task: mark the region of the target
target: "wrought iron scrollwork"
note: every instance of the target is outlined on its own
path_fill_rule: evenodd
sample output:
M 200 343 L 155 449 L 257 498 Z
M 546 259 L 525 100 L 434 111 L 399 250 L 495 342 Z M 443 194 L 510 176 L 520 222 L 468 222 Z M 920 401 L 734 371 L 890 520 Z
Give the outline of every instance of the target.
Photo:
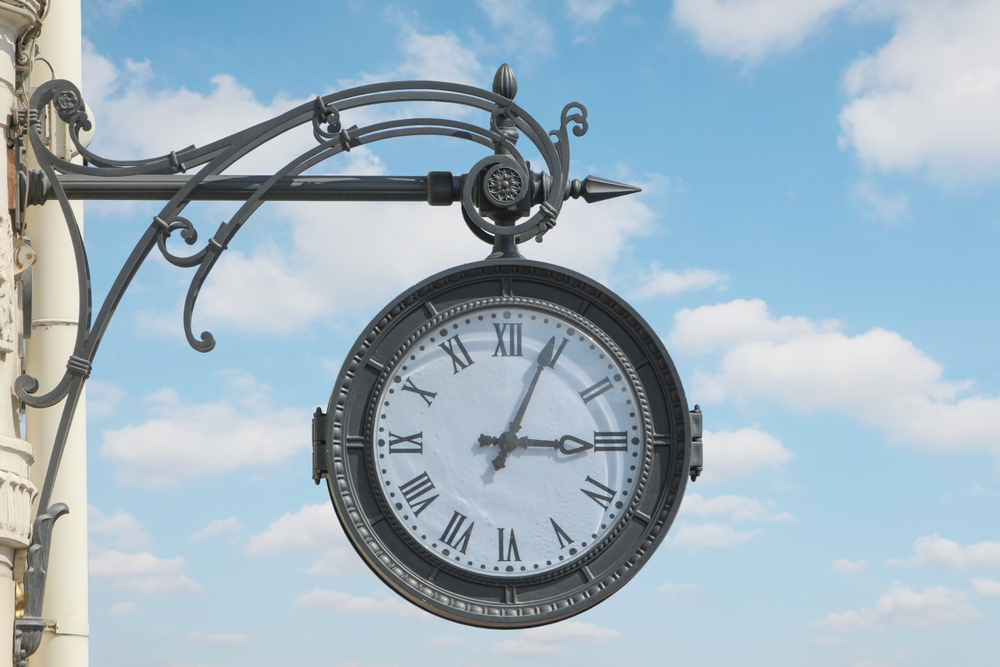
M 28 129 L 18 122 L 8 137 L 19 157 L 26 135 L 41 169 L 29 174 L 18 164 L 20 177 L 18 221 L 25 206 L 56 198 L 61 208 L 75 256 L 79 302 L 75 344 L 64 374 L 56 386 L 41 394 L 38 380 L 25 374 L 15 381 L 15 393 L 25 405 L 44 409 L 65 400 L 39 500 L 34 542 L 29 552 L 30 600 L 37 600 L 37 612 L 18 621 L 17 657 L 22 661 L 36 649 L 45 623 L 39 616 L 52 522 L 67 510 L 63 504 L 49 505 L 69 429 L 84 385 L 105 332 L 128 287 L 154 246 L 171 265 L 194 269 L 182 312 L 185 336 L 193 349 L 208 353 L 216 344 L 211 332 L 193 333 L 193 314 L 202 286 L 223 252 L 272 191 L 287 201 L 297 185 L 313 185 L 300 175 L 345 151 L 398 137 L 439 136 L 474 142 L 492 151 L 459 179 L 446 172 L 430 172 L 426 179 L 426 202 L 438 206 L 460 201 L 464 220 L 479 239 L 494 245 L 494 256 L 517 256 L 516 243 L 540 238 L 554 226 L 564 200 L 571 196 L 593 201 L 638 190 L 599 179 L 569 182 L 569 124 L 577 138 L 587 131 L 586 109 L 576 102 L 563 108 L 560 129 L 549 132 L 513 101 L 518 88 L 512 70 L 505 64 L 497 71 L 492 91 L 456 84 L 431 81 L 392 82 L 361 86 L 323 96 L 259 124 L 201 147 L 191 146 L 146 160 L 114 160 L 92 153 L 79 135 L 93 128 L 79 88 L 65 80 L 52 80 L 37 87 L 24 114 Z M 117 190 L 113 184 L 144 178 L 148 191 L 169 199 L 142 234 L 116 278 L 92 323 L 91 281 L 86 251 L 66 187 L 95 186 L 88 190 L 135 194 L 135 185 Z M 182 214 L 190 202 L 220 191 L 220 179 L 240 181 L 225 198 L 244 202 L 199 249 L 181 256 L 168 249 L 168 241 L 176 231 L 189 247 L 200 242 L 195 224 Z M 488 128 L 455 119 L 422 117 L 400 118 L 344 128 L 344 113 L 381 104 L 454 104 L 490 114 Z M 233 165 L 260 147 L 307 123 L 317 143 L 268 176 L 234 177 L 227 172 Z M 48 150 L 40 127 L 47 107 L 68 127 L 68 135 L 83 164 L 75 163 Z M 523 135 L 540 153 L 548 172 L 534 173 L 515 145 Z M 384 184 L 369 191 L 356 190 L 359 199 L 383 199 Z M 414 178 L 403 194 L 412 201 Z M 346 199 L 342 186 L 331 199 Z

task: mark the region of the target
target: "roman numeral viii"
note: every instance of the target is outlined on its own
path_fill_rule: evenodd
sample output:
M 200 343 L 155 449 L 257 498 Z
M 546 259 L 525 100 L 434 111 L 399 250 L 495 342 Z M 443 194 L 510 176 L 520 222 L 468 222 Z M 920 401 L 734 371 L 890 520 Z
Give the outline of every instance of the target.
M 465 554 L 471 535 L 475 522 L 471 522 L 464 532 L 459 534 L 462 527 L 467 517 L 456 511 L 439 539 L 444 543 L 453 548 Z
M 498 528 L 498 540 L 499 550 L 498 561 L 503 562 L 509 562 L 513 554 L 513 561 L 520 561 L 514 530 L 510 529 L 509 541 L 506 542 L 506 558 L 505 555 L 505 528 Z
M 399 490 L 403 495 L 407 503 L 417 516 L 439 496 L 438 494 L 428 497 L 423 497 L 435 488 L 427 473 L 423 473 L 411 480 L 399 486 Z M 402 509 L 401 504 L 397 503 L 395 508 Z
M 500 323 L 494 323 L 497 339 L 497 345 L 493 356 L 522 356 L 522 325 L 519 323 L 514 324 Z
M 605 377 L 605 378 L 588 388 L 580 392 L 579 393 L 584 402 L 587 403 L 613 388 L 613 384 L 609 378 Z
M 389 453 L 415 453 L 422 454 L 422 432 L 406 436 L 398 436 L 390 431 L 389 436 Z
M 402 391 L 407 391 L 418 394 L 426 403 L 428 407 L 431 406 L 433 399 L 437 396 L 436 392 L 427 391 L 419 388 L 413 383 L 412 379 L 408 377 L 405 382 L 402 388 Z
M 594 432 L 594 451 L 625 451 L 627 448 L 627 432 Z
M 585 481 L 599 490 L 593 490 L 585 488 L 579 489 L 607 511 L 616 493 L 617 492 L 595 480 L 588 475 Z
M 474 363 L 458 335 L 457 335 L 439 344 L 439 347 L 443 349 L 450 357 L 453 364 L 454 374 L 458 373 Z

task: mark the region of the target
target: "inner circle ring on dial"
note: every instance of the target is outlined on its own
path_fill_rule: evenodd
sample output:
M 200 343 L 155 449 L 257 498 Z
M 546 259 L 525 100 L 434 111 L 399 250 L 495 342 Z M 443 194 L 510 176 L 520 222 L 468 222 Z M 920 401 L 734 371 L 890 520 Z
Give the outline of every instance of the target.
M 606 549 L 630 521 L 641 500 L 649 478 L 652 424 L 647 398 L 633 366 L 614 341 L 598 327 L 587 319 L 564 307 L 541 300 L 518 297 L 497 297 L 466 302 L 441 313 L 415 330 L 388 361 L 374 388 L 366 422 L 369 444 L 366 448 L 367 468 L 385 517 L 398 535 L 411 546 L 431 556 L 446 570 L 470 580 L 494 581 L 516 577 L 522 582 L 539 581 L 561 576 L 568 571 L 583 566 Z M 642 424 L 641 455 L 636 458 L 638 481 L 632 488 L 632 497 L 615 519 L 615 523 L 583 552 L 562 565 L 533 575 L 532 571 L 507 573 L 472 570 L 463 566 L 459 567 L 415 538 L 408 527 L 401 525 L 385 492 L 385 486 L 378 473 L 377 442 L 376 425 L 387 386 L 415 345 L 432 331 L 455 319 L 472 315 L 484 310 L 503 307 L 525 308 L 549 313 L 579 328 L 615 357 L 635 395 L 638 410 L 637 421 Z

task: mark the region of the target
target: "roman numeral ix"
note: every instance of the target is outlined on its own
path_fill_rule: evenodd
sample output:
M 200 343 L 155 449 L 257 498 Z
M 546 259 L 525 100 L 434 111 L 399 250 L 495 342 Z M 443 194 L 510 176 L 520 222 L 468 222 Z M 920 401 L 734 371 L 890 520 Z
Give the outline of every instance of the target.
M 522 325 L 519 323 L 514 324 L 500 323 L 494 323 L 497 339 L 497 345 L 493 356 L 522 356 Z
M 406 436 L 398 436 L 389 431 L 389 453 L 415 453 L 422 454 L 422 432 Z
M 443 349 L 450 357 L 453 364 L 454 374 L 458 373 L 474 363 L 458 335 L 457 335 L 439 344 L 439 347 Z M 457 353 L 455 349 L 457 346 Z
M 439 496 L 438 494 L 428 497 L 420 498 L 436 488 L 425 471 L 424 472 L 413 479 L 398 487 L 400 491 L 403 495 L 407 503 L 417 516 Z M 397 509 L 401 509 L 401 504 L 396 504 Z

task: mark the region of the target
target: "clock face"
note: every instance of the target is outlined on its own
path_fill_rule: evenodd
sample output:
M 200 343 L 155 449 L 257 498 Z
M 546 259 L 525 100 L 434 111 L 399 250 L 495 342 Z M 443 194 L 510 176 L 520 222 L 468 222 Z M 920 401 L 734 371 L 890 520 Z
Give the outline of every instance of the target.
M 598 604 L 626 584 L 649 559 L 675 518 L 686 485 L 692 451 L 690 418 L 680 380 L 660 339 L 624 300 L 582 275 L 540 262 L 498 259 L 464 265 L 428 278 L 390 302 L 361 334 L 347 356 L 330 398 L 324 430 L 314 423 L 314 477 L 326 477 L 338 518 L 357 553 L 388 586 L 422 609 L 456 622 L 490 628 L 526 628 L 565 619 Z
M 378 484 L 397 522 L 421 548 L 452 567 L 482 575 L 511 578 L 550 572 L 570 565 L 597 548 L 623 518 L 640 485 L 640 462 L 646 445 L 645 398 L 628 361 L 591 323 L 564 310 L 539 304 L 529 307 L 509 303 L 467 310 L 442 321 L 406 345 L 393 366 L 386 369 L 369 446 L 376 464 Z

